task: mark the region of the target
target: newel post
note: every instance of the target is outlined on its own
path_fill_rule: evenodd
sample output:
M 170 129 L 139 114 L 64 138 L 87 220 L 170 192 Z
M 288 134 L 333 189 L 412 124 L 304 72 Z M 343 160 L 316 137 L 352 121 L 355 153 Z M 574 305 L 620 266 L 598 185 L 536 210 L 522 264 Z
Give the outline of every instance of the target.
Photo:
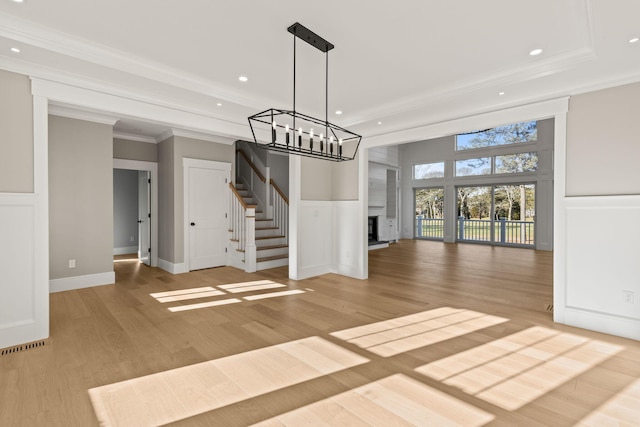
M 257 266 L 257 254 L 255 240 L 255 206 L 247 206 L 245 217 L 245 272 L 256 272 Z

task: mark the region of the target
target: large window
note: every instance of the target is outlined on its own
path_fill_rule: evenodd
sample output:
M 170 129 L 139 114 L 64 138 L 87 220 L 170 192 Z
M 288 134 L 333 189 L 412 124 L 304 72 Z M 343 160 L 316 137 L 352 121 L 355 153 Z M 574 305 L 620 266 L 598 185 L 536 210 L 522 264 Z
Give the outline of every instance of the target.
M 491 174 L 491 157 L 484 157 L 482 158 L 476 158 L 460 160 L 456 160 L 456 176 L 462 176 L 485 175 Z
M 526 153 L 521 153 L 497 156 L 495 156 L 495 173 L 499 174 L 502 173 L 512 173 L 533 172 L 537 171 L 538 163 L 538 152 L 524 152 Z
M 416 189 L 415 192 L 416 228 L 415 237 L 418 238 L 443 239 L 444 235 L 444 188 L 428 188 L 426 189 Z
M 458 216 L 456 232 L 457 241 L 491 242 L 508 245 L 517 245 L 530 246 L 535 244 L 535 184 L 524 184 L 522 185 L 505 185 L 470 187 L 457 187 L 457 198 Z
M 433 163 L 418 164 L 414 165 L 414 179 L 416 180 L 436 178 L 440 178 L 444 177 L 444 162 L 437 162 Z
M 470 133 L 460 134 L 456 136 L 456 150 L 463 150 L 481 148 L 537 141 L 537 121 L 531 121 L 505 125 L 490 129 Z

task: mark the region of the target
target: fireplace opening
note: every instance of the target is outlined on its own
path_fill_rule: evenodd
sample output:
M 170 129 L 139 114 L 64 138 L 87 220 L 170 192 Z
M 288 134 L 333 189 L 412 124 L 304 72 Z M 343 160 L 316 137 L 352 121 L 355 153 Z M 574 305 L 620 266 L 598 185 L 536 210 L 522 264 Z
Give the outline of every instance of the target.
M 368 240 L 370 243 L 373 242 L 377 242 L 378 240 L 378 217 L 376 216 L 369 216 L 368 219 Z

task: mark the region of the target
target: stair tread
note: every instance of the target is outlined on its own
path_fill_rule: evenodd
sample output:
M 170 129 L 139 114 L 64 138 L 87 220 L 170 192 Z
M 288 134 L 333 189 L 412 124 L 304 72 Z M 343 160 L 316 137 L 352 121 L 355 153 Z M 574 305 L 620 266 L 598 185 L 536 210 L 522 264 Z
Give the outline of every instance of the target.
M 260 236 L 255 238 L 255 240 L 262 240 L 278 238 L 283 238 L 286 236 L 280 235 L 271 235 L 269 236 Z
M 286 248 L 289 246 L 286 244 L 282 244 L 280 245 L 259 246 L 257 247 L 256 248 L 257 251 L 275 249 Z
M 267 250 L 275 249 L 288 248 L 288 245 L 284 244 L 282 245 L 275 245 L 260 247 L 256 247 L 256 250 L 257 252 Z M 238 252 L 244 253 L 246 251 L 243 249 L 236 249 L 237 253 Z
M 271 256 L 267 257 L 257 258 L 256 262 L 263 262 L 275 260 L 288 258 L 288 255 L 274 255 L 276 256 Z
M 255 229 L 256 231 L 261 230 L 275 230 L 280 228 L 278 227 L 273 226 L 271 227 L 255 227 Z

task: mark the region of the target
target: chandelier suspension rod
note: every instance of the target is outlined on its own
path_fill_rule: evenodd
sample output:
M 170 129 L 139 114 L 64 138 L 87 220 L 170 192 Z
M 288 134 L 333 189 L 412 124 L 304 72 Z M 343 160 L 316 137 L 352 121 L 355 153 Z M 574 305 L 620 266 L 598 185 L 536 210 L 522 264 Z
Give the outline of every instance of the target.
M 297 37 L 294 31 L 293 36 L 294 41 L 293 52 L 293 131 L 295 135 L 296 123 L 296 41 Z

